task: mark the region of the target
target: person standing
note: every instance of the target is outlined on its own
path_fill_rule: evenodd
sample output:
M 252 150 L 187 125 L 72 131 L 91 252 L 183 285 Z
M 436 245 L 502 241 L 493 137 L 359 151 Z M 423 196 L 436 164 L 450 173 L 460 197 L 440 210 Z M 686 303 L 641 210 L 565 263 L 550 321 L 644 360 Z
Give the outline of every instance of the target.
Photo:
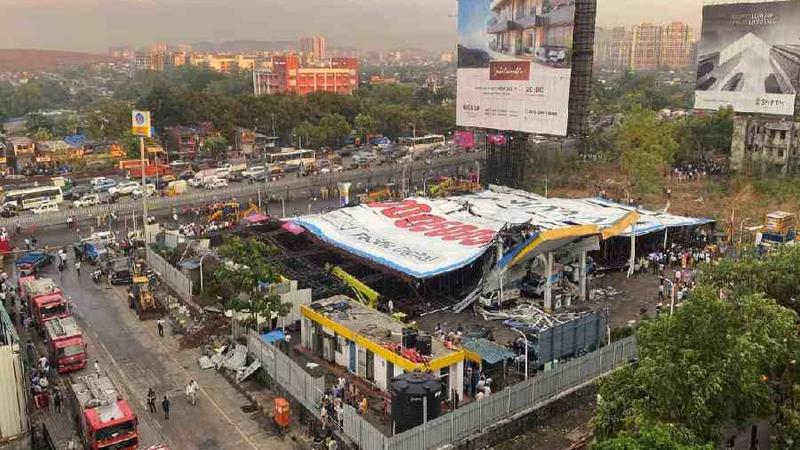
M 100 369 L 99 360 L 95 360 L 94 365 L 94 369 L 95 375 L 99 376 L 100 374 Z
M 163 412 L 164 410 L 165 420 L 169 420 L 169 416 L 170 406 L 171 405 L 170 401 L 166 395 L 164 395 L 161 404 Z
M 62 394 L 60 389 L 59 388 L 55 388 L 53 394 L 53 396 L 55 412 L 59 413 L 61 412 L 62 398 Z
M 193 379 L 191 379 L 186 388 L 186 394 L 190 401 L 192 405 L 197 405 L 197 392 L 199 389 L 197 382 Z
M 148 390 L 147 397 L 147 402 L 150 413 L 155 413 L 156 411 L 156 394 L 153 388 L 152 387 Z
M 81 260 L 76 260 L 74 264 L 76 272 L 78 277 L 80 277 Z
M 165 319 L 161 318 L 157 320 L 157 325 L 158 335 L 161 337 L 165 336 L 164 335 L 164 320 Z

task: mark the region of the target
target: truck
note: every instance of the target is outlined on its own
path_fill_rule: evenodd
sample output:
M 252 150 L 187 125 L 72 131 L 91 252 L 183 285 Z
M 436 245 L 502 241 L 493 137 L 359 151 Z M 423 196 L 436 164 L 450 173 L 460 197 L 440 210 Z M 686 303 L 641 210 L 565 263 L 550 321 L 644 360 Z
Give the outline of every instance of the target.
M 144 171 L 145 177 L 154 177 L 159 176 L 172 175 L 172 168 L 167 164 L 150 164 L 145 167 Z M 137 166 L 127 170 L 127 179 L 141 179 L 142 175 L 142 171 L 141 166 Z
M 59 373 L 65 373 L 79 370 L 85 368 L 87 359 L 84 342 L 81 331 L 74 317 L 72 316 L 61 318 L 55 318 L 45 322 L 45 341 L 47 346 L 48 356 L 51 367 L 55 367 Z
M 134 450 L 138 448 L 139 438 L 137 426 L 137 418 L 130 405 L 123 397 L 121 391 L 114 384 L 109 376 L 95 373 L 94 374 L 78 377 L 69 385 L 70 409 L 75 419 L 75 423 L 79 424 L 81 439 L 84 443 L 86 449 L 95 450 Z
M 45 324 L 48 320 L 72 316 L 67 300 L 65 299 L 61 290 L 52 279 L 46 278 L 37 279 L 32 276 L 26 276 L 19 279 L 19 290 L 21 298 L 27 301 L 29 314 L 32 319 L 34 324 L 39 330 L 43 332 Z

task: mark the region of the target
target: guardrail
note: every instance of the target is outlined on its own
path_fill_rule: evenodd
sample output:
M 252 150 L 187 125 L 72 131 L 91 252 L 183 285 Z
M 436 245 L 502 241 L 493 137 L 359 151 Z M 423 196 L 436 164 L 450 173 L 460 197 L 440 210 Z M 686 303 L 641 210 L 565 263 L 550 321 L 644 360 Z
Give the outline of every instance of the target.
M 373 178 L 394 175 L 401 176 L 402 166 L 394 164 L 365 169 L 360 169 L 328 174 L 320 174 L 292 179 L 288 178 L 263 183 L 245 184 L 236 184 L 223 189 L 204 191 L 195 191 L 172 197 L 156 197 L 147 199 L 149 211 L 162 211 L 180 207 L 232 198 L 242 199 L 275 196 L 288 200 L 293 192 L 301 191 L 306 198 L 309 192 L 324 186 L 334 188 L 338 182 L 371 182 Z M 69 216 L 76 221 L 80 221 L 104 216 L 113 212 L 119 215 L 129 214 L 142 210 L 142 203 L 138 201 L 122 201 L 117 203 L 83 208 L 76 208 L 38 215 L 25 215 L 9 218 L 0 218 L 0 226 L 9 228 L 35 225 L 39 227 L 65 224 Z M 483 157 L 478 151 L 445 158 L 434 159 L 429 162 L 415 161 L 412 166 L 414 171 L 427 171 L 473 163 Z

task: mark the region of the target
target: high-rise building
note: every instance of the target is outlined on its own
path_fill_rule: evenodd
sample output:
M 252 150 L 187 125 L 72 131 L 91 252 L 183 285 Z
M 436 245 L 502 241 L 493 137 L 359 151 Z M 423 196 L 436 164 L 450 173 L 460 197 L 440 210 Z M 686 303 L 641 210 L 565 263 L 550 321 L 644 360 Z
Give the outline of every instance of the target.
M 595 40 L 595 53 L 594 64 L 598 67 L 618 70 L 621 69 L 627 70 L 630 66 L 631 46 L 631 33 L 622 27 L 616 27 L 610 30 L 599 28 L 596 29 Z
M 161 72 L 175 65 L 175 60 L 173 59 L 173 55 L 166 53 L 159 53 L 153 52 L 141 51 L 135 53 L 135 67 L 137 71 L 154 71 Z
M 661 52 L 661 43 L 663 30 L 662 26 L 646 23 L 632 27 L 631 38 L 631 47 L 630 68 L 634 70 L 654 70 L 659 68 Z
M 674 22 L 662 28 L 659 66 L 670 68 L 681 68 L 690 66 L 694 64 L 694 54 L 695 42 L 694 33 L 688 25 L 680 22 Z
M 326 38 L 321 36 L 316 36 L 312 37 L 305 37 L 300 39 L 301 52 L 309 59 L 313 61 L 324 61 L 327 57 Z

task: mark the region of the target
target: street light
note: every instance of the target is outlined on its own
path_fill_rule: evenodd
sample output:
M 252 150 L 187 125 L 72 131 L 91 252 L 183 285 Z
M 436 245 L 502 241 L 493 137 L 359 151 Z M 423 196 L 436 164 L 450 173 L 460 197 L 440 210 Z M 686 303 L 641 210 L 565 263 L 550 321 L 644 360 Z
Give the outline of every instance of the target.
M 674 311 L 675 289 L 674 282 L 666 277 L 662 278 L 664 282 L 668 282 L 670 285 L 670 315 L 671 317 Z
M 509 328 L 513 331 L 519 334 L 524 340 L 525 344 L 525 348 L 524 363 L 525 369 L 524 380 L 528 380 L 528 340 L 525 334 L 519 330 L 515 328 Z
M 200 285 L 201 293 L 203 292 L 204 286 L 203 265 L 203 259 L 213 253 L 209 252 L 201 256 L 200 261 L 199 259 L 200 279 Z

